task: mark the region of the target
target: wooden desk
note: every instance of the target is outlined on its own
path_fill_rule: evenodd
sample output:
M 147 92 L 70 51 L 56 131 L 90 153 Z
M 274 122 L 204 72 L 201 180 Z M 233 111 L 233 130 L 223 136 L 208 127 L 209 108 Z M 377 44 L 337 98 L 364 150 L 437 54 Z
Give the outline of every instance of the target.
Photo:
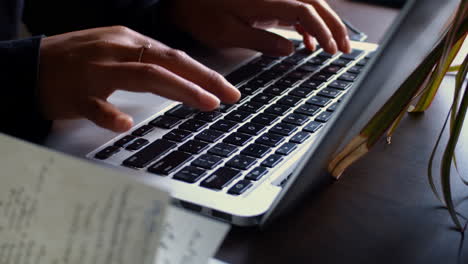
M 448 109 L 454 77 L 447 77 L 443 85 L 442 93 L 438 96 L 429 111 L 422 115 L 406 117 L 394 137 L 392 145 L 379 144 L 366 156 L 348 170 L 341 180 L 319 193 L 312 193 L 298 205 L 295 211 L 279 220 L 266 230 L 259 230 L 255 228 L 233 228 L 217 254 L 217 258 L 230 263 L 423 263 L 457 263 L 458 247 L 461 238 L 459 233 L 452 230 L 453 225 L 447 211 L 443 209 L 430 190 L 426 175 L 428 160 L 436 138 Z M 390 24 L 397 14 L 398 10 L 370 6 L 347 1 L 330 0 L 331 5 L 344 17 L 369 35 L 370 41 L 379 41 Z M 464 136 L 458 147 L 458 157 L 461 173 L 468 173 L 468 166 L 465 161 L 468 157 L 467 145 L 468 137 Z M 456 197 L 466 197 L 466 186 L 456 181 Z M 468 263 L 467 246 L 463 246 L 460 263 Z M 467 212 L 467 203 L 461 203 L 460 212 Z

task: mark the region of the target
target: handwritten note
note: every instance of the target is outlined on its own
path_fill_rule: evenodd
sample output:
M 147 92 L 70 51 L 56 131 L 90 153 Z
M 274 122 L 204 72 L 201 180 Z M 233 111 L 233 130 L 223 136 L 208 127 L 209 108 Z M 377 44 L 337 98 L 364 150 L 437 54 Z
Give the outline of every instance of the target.
M 220 222 L 201 216 L 197 215 L 175 207 L 170 207 L 164 227 L 163 234 L 155 263 L 160 264 L 207 264 L 210 260 L 223 240 L 230 227 L 228 224 Z
M 0 264 L 22 263 L 27 264 L 149 264 L 154 262 L 168 202 L 168 193 L 143 184 L 128 176 L 122 175 L 113 170 L 101 168 L 6 136 L 0 135 Z

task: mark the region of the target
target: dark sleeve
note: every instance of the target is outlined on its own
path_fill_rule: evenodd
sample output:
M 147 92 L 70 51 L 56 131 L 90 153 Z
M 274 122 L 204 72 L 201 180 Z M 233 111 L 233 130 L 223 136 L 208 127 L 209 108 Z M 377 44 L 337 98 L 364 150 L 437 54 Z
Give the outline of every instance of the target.
M 70 0 L 66 1 L 60 0 L 26 0 L 23 16 L 23 19 L 29 30 L 35 35 L 43 34 L 49 36 L 77 30 L 108 26 L 123 25 L 133 29 L 143 34 L 154 38 L 174 47 L 182 47 L 185 41 L 191 40 L 189 36 L 173 27 L 165 17 L 168 13 L 164 10 L 171 4 L 171 0 Z
M 36 87 L 39 58 L 39 50 L 41 37 L 35 37 L 27 39 L 10 41 L 0 41 L 0 90 L 1 94 L 0 113 L 2 117 L 0 124 L 0 132 L 5 133 L 30 141 L 37 143 L 41 143 L 45 138 L 51 127 L 51 122 L 44 119 L 39 111 Z

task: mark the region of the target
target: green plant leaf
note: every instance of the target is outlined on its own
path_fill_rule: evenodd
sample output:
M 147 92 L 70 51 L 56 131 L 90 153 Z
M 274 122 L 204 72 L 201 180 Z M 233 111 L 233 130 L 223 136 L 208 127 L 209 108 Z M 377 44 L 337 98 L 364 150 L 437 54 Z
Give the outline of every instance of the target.
M 454 126 L 453 130 L 451 131 L 449 140 L 447 144 L 443 155 L 441 167 L 441 182 L 444 199 L 445 203 L 450 214 L 452 219 L 459 230 L 462 231 L 463 228 L 458 218 L 456 210 L 454 205 L 452 196 L 450 178 L 452 161 L 455 149 L 462 129 L 466 114 L 468 106 L 468 89 L 465 89 L 462 101 L 458 112 L 455 119 Z

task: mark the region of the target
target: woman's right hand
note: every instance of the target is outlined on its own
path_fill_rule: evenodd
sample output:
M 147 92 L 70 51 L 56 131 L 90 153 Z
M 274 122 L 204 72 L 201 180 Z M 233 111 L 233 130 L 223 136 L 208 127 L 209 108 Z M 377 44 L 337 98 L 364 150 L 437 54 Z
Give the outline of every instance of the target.
M 128 131 L 132 125 L 132 118 L 118 109 L 106 100 L 115 90 L 123 90 L 135 92 L 146 92 L 155 94 L 179 101 L 196 108 L 207 111 L 217 108 L 220 102 L 233 103 L 239 99 L 240 95 L 239 91 L 225 80 L 222 76 L 197 62 L 181 51 L 172 49 L 157 41 L 124 27 L 118 26 L 78 31 L 44 38 L 41 43 L 38 87 L 39 103 L 44 116 L 50 120 L 80 118 L 87 118 L 102 127 L 118 132 Z

